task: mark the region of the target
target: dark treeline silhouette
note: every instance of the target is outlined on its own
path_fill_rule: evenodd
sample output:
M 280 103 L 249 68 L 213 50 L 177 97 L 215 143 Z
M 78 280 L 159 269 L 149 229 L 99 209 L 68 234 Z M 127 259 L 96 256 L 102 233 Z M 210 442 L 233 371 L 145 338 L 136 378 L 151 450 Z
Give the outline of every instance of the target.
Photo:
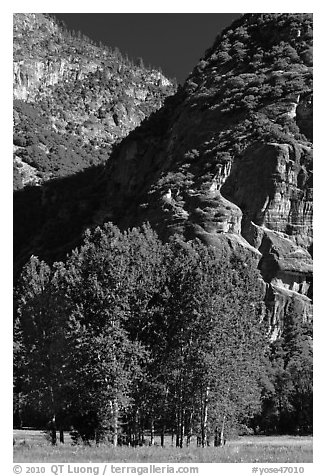
M 289 318 L 282 338 L 270 346 L 263 318 L 264 306 L 258 271 L 249 258 L 223 254 L 198 242 L 185 243 L 176 236 L 164 245 L 148 225 L 123 232 L 111 224 L 86 232 L 82 246 L 71 253 L 65 262 L 57 262 L 50 266 L 33 255 L 24 268 L 16 290 L 15 349 L 15 393 L 14 418 L 16 426 L 30 426 L 47 427 L 55 445 L 57 429 L 63 441 L 63 430 L 70 430 L 74 442 L 108 441 L 112 444 L 154 444 L 154 435 L 160 435 L 161 446 L 165 444 L 167 435 L 172 435 L 175 446 L 182 447 L 190 444 L 192 439 L 202 446 L 223 444 L 231 435 L 256 431 L 277 432 L 290 431 L 302 433 L 311 431 L 311 367 L 310 328 L 302 324 L 294 306 L 289 306 Z

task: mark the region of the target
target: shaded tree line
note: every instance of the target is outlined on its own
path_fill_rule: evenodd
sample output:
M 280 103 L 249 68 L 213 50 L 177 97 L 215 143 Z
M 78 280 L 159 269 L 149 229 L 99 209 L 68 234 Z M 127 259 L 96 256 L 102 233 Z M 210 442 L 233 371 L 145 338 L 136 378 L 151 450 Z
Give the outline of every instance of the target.
M 57 262 L 50 266 L 33 255 L 24 268 L 16 292 L 16 317 L 14 329 L 15 402 L 14 407 L 16 425 L 42 425 L 51 420 L 52 443 L 56 443 L 56 428 L 63 441 L 63 430 L 71 429 L 75 442 L 108 441 L 114 444 L 154 444 L 154 435 L 159 435 L 163 447 L 167 433 L 171 435 L 177 447 L 188 445 L 195 437 L 200 445 L 219 445 L 226 437 L 258 427 L 268 431 L 266 424 L 276 418 L 279 426 L 272 431 L 281 431 L 281 421 L 300 421 L 300 431 L 304 431 L 310 408 L 309 365 L 310 353 L 301 354 L 303 334 L 297 317 L 292 319 L 281 343 L 275 343 L 270 348 L 263 319 L 263 303 L 258 271 L 250 259 L 234 255 L 222 256 L 214 249 L 198 242 L 186 243 L 175 237 L 168 244 L 162 244 L 149 226 L 121 232 L 113 225 L 108 224 L 85 233 L 83 245 L 68 256 L 66 262 Z M 284 374 L 291 375 L 291 392 L 285 397 L 288 386 L 278 385 Z M 282 398 L 282 413 L 277 404 Z
M 313 429 L 313 360 L 312 337 L 312 322 L 303 322 L 301 313 L 293 299 L 288 305 L 282 336 L 270 344 L 269 371 L 269 383 L 265 386 L 262 399 L 262 409 L 256 420 L 257 425 L 269 433 L 278 433 L 311 434 Z

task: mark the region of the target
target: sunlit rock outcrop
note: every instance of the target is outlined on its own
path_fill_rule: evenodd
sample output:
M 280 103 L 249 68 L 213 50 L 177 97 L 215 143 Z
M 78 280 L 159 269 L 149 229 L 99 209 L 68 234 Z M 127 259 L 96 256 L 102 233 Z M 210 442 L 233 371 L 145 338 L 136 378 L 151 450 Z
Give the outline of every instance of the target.
M 197 239 L 216 247 L 225 257 L 233 251 L 253 257 L 260 270 L 263 281 L 262 288 L 267 306 L 265 318 L 269 321 L 271 337 L 275 338 L 282 330 L 287 307 L 294 300 L 301 310 L 304 319 L 311 319 L 312 281 L 312 126 L 312 17 L 308 14 L 257 14 L 244 15 L 223 31 L 203 56 L 178 92 L 165 100 L 164 105 L 135 128 L 114 150 L 104 170 L 98 173 L 95 182 L 82 193 L 83 189 L 75 190 L 75 207 L 59 199 L 58 208 L 64 207 L 67 220 L 77 211 L 80 233 L 87 227 L 111 221 L 123 229 L 149 222 L 164 241 L 176 233 L 186 240 Z M 129 109 L 118 102 L 106 118 L 113 128 L 120 126 Z M 135 97 L 141 102 L 145 96 L 130 83 L 125 89 L 127 97 Z M 46 225 L 35 240 L 40 250 L 48 237 Z M 79 211 L 80 194 L 86 204 L 89 212 Z M 69 247 L 63 237 L 57 245 L 61 252 Z M 93 140 L 92 132 L 83 131 L 84 140 Z M 100 127 L 97 121 L 89 131 Z M 54 186 L 50 196 L 56 196 Z M 62 126 L 54 119 L 57 129 Z M 95 96 L 92 101 L 99 107 Z
M 312 81 L 311 57 L 306 55 L 312 40 L 310 15 L 270 14 L 244 15 L 223 33 L 198 64 L 178 94 L 153 119 L 130 135 L 116 152 L 108 169 L 108 192 L 106 202 L 102 204 L 101 212 L 125 227 L 148 220 L 164 238 L 176 232 L 186 239 L 199 238 L 207 243 L 223 249 L 235 243 L 244 253 L 251 252 L 257 261 L 266 284 L 265 293 L 273 337 L 281 332 L 284 313 L 291 299 L 300 300 L 305 317 L 311 316 L 311 295 L 312 261 L 309 251 L 312 244 Z M 297 36 L 299 26 L 301 33 Z

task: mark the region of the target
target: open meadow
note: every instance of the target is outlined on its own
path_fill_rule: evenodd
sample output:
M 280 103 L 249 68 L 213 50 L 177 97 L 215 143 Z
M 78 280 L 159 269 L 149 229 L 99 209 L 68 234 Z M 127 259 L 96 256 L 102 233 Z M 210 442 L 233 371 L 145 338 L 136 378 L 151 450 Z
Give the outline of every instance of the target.
M 168 442 L 165 448 L 156 445 L 151 447 L 147 446 L 133 448 L 127 447 L 114 447 L 106 445 L 92 446 L 72 446 L 68 434 L 65 443 L 53 447 L 40 431 L 14 430 L 14 438 L 15 442 L 13 459 L 15 463 L 30 462 L 68 462 L 122 462 L 149 463 L 153 462 L 168 463 L 194 462 L 201 463 L 311 463 L 313 459 L 313 437 L 275 436 L 248 436 L 229 441 L 224 447 L 213 447 L 199 448 L 194 445 L 183 448 L 174 448 Z

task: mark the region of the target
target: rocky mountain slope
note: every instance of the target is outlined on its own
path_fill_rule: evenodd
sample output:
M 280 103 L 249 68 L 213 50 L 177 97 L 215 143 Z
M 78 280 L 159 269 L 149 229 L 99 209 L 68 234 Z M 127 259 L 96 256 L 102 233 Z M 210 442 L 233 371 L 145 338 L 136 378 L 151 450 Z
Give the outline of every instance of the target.
M 74 173 L 91 165 L 101 163 L 107 159 L 113 145 L 123 138 L 147 116 L 162 105 L 166 96 L 174 92 L 175 86 L 158 71 L 145 68 L 140 59 L 137 66 L 127 59 L 122 57 L 119 51 L 95 44 L 79 33 L 70 33 L 51 16 L 40 14 L 14 14 L 14 188 L 20 188 L 28 184 L 39 184 L 45 180 Z
M 312 264 L 311 252 L 312 238 L 312 20 L 308 14 L 256 14 L 243 16 L 221 35 L 198 64 L 178 95 L 177 103 L 170 114 L 162 110 L 158 113 L 167 122 L 157 135 L 155 122 L 161 124 L 162 120 L 149 119 L 148 126 L 134 131 L 117 151 L 108 167 L 108 188 L 105 205 L 100 214 L 102 220 L 104 210 L 108 218 L 125 227 L 148 219 L 164 238 L 173 233 L 181 234 L 187 239 L 198 238 L 221 249 L 235 248 L 247 250 L 256 256 L 266 285 L 266 296 L 270 302 L 269 317 L 272 331 L 278 332 L 282 324 L 284 310 L 290 298 L 298 300 L 306 317 L 310 315 Z
M 34 204 L 22 216 L 21 205 L 28 195 L 18 194 L 15 202 L 20 230 L 16 236 L 18 263 L 22 263 L 30 252 L 51 259 L 59 257 L 79 241 L 77 237 L 85 227 L 112 221 L 124 229 L 148 221 L 164 240 L 176 232 L 186 239 L 198 238 L 208 244 L 214 245 L 226 255 L 232 250 L 250 254 L 256 260 L 262 275 L 272 336 L 276 336 L 282 328 L 285 310 L 291 300 L 295 301 L 306 319 L 311 318 L 312 244 L 312 17 L 308 14 L 249 14 L 243 16 L 223 32 L 205 54 L 177 94 L 165 101 L 165 105 L 129 134 L 114 151 L 105 168 L 93 170 L 91 183 L 86 173 L 74 178 L 76 185 L 72 194 L 71 181 L 64 180 L 59 184 L 48 184 L 41 191 L 29 190 L 28 201 Z M 22 230 L 27 233 L 28 239 L 22 239 Z M 41 213 L 34 212 L 37 207 L 41 207 Z

